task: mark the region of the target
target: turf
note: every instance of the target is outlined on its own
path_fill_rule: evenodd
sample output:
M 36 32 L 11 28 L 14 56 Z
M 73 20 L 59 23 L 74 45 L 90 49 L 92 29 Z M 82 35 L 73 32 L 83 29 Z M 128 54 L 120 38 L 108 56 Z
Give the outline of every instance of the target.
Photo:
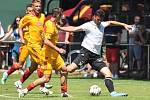
M 114 83 L 116 91 L 122 92 L 126 92 L 130 95 L 127 97 L 110 97 L 108 92 L 104 84 L 103 79 L 85 79 L 78 75 L 72 76 L 74 75 L 69 75 L 68 83 L 69 85 L 69 93 L 74 97 L 66 98 L 61 98 L 60 95 L 60 85 L 59 76 L 57 75 L 53 75 L 50 83 L 48 83 L 53 85 L 53 88 L 51 89 L 54 93 L 54 94 L 46 96 L 47 95 L 41 94 L 39 92 L 39 87 L 37 87 L 27 95 L 23 98 L 18 98 L 18 95 L 14 86 L 14 82 L 19 79 L 20 75 L 16 74 L 10 76 L 6 84 L 5 85 L 1 85 L 0 83 L 0 100 L 150 100 L 150 81 L 136 80 L 130 80 L 124 79 L 114 80 Z M 94 84 L 95 84 L 99 85 L 102 89 L 102 94 L 99 96 L 90 96 L 89 93 L 89 87 Z M 33 80 L 37 78 L 36 74 L 34 74 L 24 83 L 23 87 L 26 87 L 28 83 L 33 81 Z M 1 79 L 1 75 L 0 73 L 0 77 Z

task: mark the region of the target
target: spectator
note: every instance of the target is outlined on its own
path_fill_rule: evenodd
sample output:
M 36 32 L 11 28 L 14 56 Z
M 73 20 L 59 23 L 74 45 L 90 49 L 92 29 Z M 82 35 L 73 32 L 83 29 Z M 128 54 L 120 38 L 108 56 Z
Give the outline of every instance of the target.
M 4 36 L 4 32 L 3 28 L 1 24 L 1 21 L 0 24 L 0 39 Z
M 67 32 L 59 30 L 58 36 L 59 34 L 58 41 L 59 42 L 65 42 L 63 43 L 58 44 L 58 47 L 62 48 L 66 50 L 66 52 L 63 56 L 63 57 L 65 61 L 67 57 L 70 49 L 69 45 L 71 41 L 72 43 L 73 37 L 73 33 L 71 32 Z M 60 12 L 61 12 L 61 16 L 59 22 L 60 26 L 68 26 L 69 24 L 65 16 L 64 14 L 63 16 L 63 9 L 59 8 Z
M 145 40 L 144 39 L 142 35 L 142 28 L 141 30 L 142 26 L 140 23 L 140 19 L 141 21 L 140 16 L 135 16 L 134 18 L 133 31 L 130 31 L 129 38 L 129 45 L 130 43 L 129 50 L 129 66 L 132 71 L 134 68 L 133 69 L 134 65 L 134 61 L 136 61 L 137 69 L 139 72 L 142 68 L 141 67 L 141 60 L 142 62 L 141 56 L 142 50 L 141 52 L 142 48 L 141 46 L 143 45 Z M 135 45 L 132 45 L 133 44 Z
M 4 64 L 3 66 L 4 56 L 4 52 L 0 50 L 0 57 L 1 55 L 0 60 L 0 68 L 3 68 Z M 4 35 L 4 31 L 2 27 L 1 22 L 0 21 L 0 40 Z
M 12 36 L 15 41 L 19 41 L 20 39 L 20 37 L 18 31 L 18 27 L 20 20 L 21 17 L 20 16 L 16 16 L 16 17 L 12 24 L 8 26 L 8 31 L 5 35 L 0 41 L 4 41 L 5 40 L 9 37 Z M 17 62 L 18 60 L 19 51 L 20 45 L 19 43 L 14 43 L 14 45 L 12 49 L 12 57 L 13 63 Z

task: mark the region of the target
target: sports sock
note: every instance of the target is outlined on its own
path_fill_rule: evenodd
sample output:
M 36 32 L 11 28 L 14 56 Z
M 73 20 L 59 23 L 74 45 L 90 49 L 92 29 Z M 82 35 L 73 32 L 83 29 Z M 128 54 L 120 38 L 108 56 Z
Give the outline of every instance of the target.
M 8 76 L 14 72 L 14 71 L 18 70 L 20 65 L 18 63 L 14 63 L 16 64 L 13 64 L 11 68 L 7 71 Z
M 26 69 L 24 74 L 20 80 L 23 84 L 25 80 L 32 74 L 29 69 L 28 67 L 27 69 Z
M 104 81 L 105 81 L 105 84 L 107 88 L 110 93 L 114 91 L 114 87 L 113 82 L 111 77 L 106 77 Z
M 43 73 L 40 69 L 39 67 L 37 70 L 38 77 L 41 78 L 42 78 L 44 74 Z M 44 87 L 45 86 L 43 82 L 40 86 L 40 87 Z
M 67 92 L 67 84 L 65 83 L 63 84 L 61 84 L 61 93 L 63 93 Z
M 32 83 L 30 83 L 27 88 L 29 90 L 27 91 L 31 91 L 33 88 L 37 87 Z

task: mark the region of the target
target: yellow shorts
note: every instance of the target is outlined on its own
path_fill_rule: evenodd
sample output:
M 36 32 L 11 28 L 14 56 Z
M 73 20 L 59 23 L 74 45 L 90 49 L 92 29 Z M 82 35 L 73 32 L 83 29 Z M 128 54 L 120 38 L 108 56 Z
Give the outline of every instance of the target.
M 29 52 L 27 46 L 28 45 L 24 45 L 20 47 L 19 62 L 24 63 L 29 54 Z
M 31 63 L 33 61 L 42 66 L 48 65 L 47 64 L 47 63 L 45 59 L 45 56 L 44 51 L 41 47 L 40 44 L 39 46 L 37 45 L 38 46 L 30 47 L 32 46 L 27 46 L 28 50 L 29 50 L 29 54 L 31 57 Z
M 54 58 L 55 57 L 47 57 L 46 61 L 47 59 L 47 66 L 44 67 L 44 66 L 41 67 L 43 71 L 44 74 L 52 74 L 52 70 L 54 69 L 55 70 L 60 70 L 64 65 L 65 67 L 65 65 L 64 61 L 60 55 L 59 53 L 58 56 Z

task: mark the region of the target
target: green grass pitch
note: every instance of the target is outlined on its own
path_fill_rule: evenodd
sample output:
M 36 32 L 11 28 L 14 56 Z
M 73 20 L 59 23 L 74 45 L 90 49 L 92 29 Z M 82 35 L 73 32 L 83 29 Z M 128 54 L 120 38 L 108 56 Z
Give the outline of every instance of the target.
M 81 75 L 72 76 L 74 75 L 69 75 L 69 77 L 68 81 L 69 87 L 68 92 L 73 96 L 69 98 L 64 98 L 60 97 L 60 85 L 59 76 L 54 74 L 53 75 L 51 81 L 48 83 L 53 85 L 53 88 L 51 89 L 54 93 L 51 95 L 45 96 L 47 95 L 41 94 L 39 92 L 39 87 L 37 87 L 33 90 L 27 95 L 23 98 L 18 98 L 18 94 L 13 84 L 14 84 L 14 82 L 18 80 L 21 76 L 17 74 L 15 74 L 10 76 L 5 85 L 0 84 L 0 100 L 150 100 L 150 81 L 134 80 L 121 79 L 119 80 L 114 80 L 114 83 L 116 91 L 122 92 L 126 92 L 130 95 L 127 97 L 110 97 L 108 92 L 104 84 L 104 83 L 103 79 L 85 79 L 80 76 Z M 89 87 L 95 84 L 102 88 L 102 92 L 100 96 L 90 96 L 89 93 Z M 38 75 L 34 74 L 23 84 L 23 87 L 26 87 L 29 82 L 31 82 L 37 78 L 37 76 Z M 0 72 L 0 79 L 2 74 Z

